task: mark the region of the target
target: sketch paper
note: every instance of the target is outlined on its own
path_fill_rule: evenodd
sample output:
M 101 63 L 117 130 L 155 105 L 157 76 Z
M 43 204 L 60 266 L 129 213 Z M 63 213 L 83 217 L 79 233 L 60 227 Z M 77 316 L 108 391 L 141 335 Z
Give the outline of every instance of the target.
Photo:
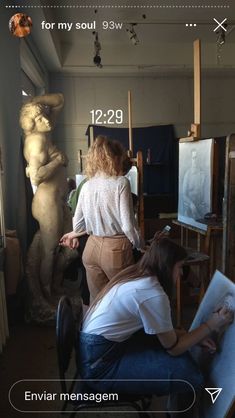
M 138 171 L 136 166 L 132 166 L 128 173 L 126 175 L 130 183 L 131 188 L 131 192 L 134 194 L 138 196 Z
M 203 405 L 204 415 L 199 418 L 224 418 L 235 400 L 235 320 L 222 334 L 217 336 L 218 351 L 211 357 L 211 361 L 207 362 L 209 373 L 209 377 L 205 387 L 216 388 L 223 388 L 215 403 L 212 403 L 210 395 L 205 390 L 203 393 Z M 191 326 L 191 330 L 197 327 L 203 322 L 206 321 L 213 311 L 217 310 L 222 305 L 229 306 L 233 310 L 235 306 L 235 284 L 218 271 L 216 271 L 206 292 Z M 191 351 L 193 356 L 197 362 L 201 363 L 203 355 L 202 351 L 194 347 Z
M 213 139 L 200 140 L 202 141 L 179 143 L 179 190 L 178 213 L 178 220 L 187 224 L 206 230 L 207 226 L 199 221 L 204 219 L 204 215 L 212 210 L 212 165 Z
M 86 178 L 86 176 L 82 174 L 76 174 L 76 187 L 78 187 L 82 181 Z

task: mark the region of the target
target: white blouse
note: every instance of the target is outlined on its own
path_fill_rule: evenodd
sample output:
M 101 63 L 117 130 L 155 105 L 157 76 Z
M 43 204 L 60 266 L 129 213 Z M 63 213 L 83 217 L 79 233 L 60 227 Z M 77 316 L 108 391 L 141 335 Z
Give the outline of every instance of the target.
M 89 235 L 104 236 L 111 236 L 125 234 L 135 248 L 143 248 L 143 242 L 137 227 L 133 209 L 133 205 L 129 180 L 123 176 L 111 177 L 107 177 L 103 175 L 96 175 L 84 184 L 80 193 L 76 209 L 73 220 L 73 230 L 76 232 L 81 232 L 85 230 Z

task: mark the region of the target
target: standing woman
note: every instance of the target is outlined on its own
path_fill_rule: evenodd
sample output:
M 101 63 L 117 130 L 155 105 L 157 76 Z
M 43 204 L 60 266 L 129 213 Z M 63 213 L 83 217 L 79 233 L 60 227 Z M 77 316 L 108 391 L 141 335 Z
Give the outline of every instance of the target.
M 186 393 L 194 398 L 194 390 L 200 389 L 203 385 L 203 376 L 197 365 L 191 357 L 188 351 L 192 346 L 199 344 L 212 351 L 216 350 L 214 342 L 208 338 L 213 331 L 217 331 L 233 321 L 233 314 L 224 308 L 213 314 L 197 328 L 189 332 L 179 333 L 172 325 L 170 302 L 173 287 L 180 275 L 183 262 L 187 255 L 185 249 L 179 246 L 167 238 L 155 238 L 149 248 L 138 263 L 125 269 L 112 279 L 100 293 L 88 311 L 78 336 L 78 351 L 80 372 L 82 377 L 89 380 L 89 386 L 97 391 L 139 394 L 174 395 L 182 393 L 181 402 L 178 406 L 179 410 L 189 407 L 192 402 L 187 403 Z
M 86 166 L 85 173 L 89 179 L 83 186 L 80 194 L 73 221 L 73 231 L 63 236 L 60 241 L 61 245 L 68 246 L 73 249 L 79 245 L 78 237 L 84 230 L 89 236 L 83 255 L 83 263 L 86 269 L 87 279 L 90 295 L 90 301 L 93 301 L 99 292 L 109 281 L 114 276 L 126 267 L 134 263 L 132 251 L 133 248 L 143 248 L 143 243 L 136 225 L 129 181 L 122 174 L 126 154 L 121 144 L 117 141 L 112 141 L 103 136 L 98 136 L 88 152 L 86 160 Z

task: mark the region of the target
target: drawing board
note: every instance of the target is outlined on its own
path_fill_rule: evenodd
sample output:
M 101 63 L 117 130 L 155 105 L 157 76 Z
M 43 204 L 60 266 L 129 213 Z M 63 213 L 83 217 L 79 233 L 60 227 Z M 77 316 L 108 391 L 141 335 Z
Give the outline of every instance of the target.
M 212 190 L 213 168 L 213 139 L 207 139 L 193 142 L 183 142 L 179 144 L 179 189 L 178 212 L 178 220 L 184 223 L 204 229 L 206 229 L 206 225 L 200 222 L 207 213 L 211 212 L 212 208 Z
M 209 362 L 207 358 L 206 364 L 208 369 L 209 375 L 206 387 L 213 388 L 223 388 L 214 405 L 211 401 L 210 395 L 205 391 L 203 391 L 203 407 L 204 415 L 199 418 L 225 418 L 230 409 L 235 401 L 235 321 L 219 335 L 213 335 L 217 342 L 218 350 L 211 358 Z M 235 304 L 235 284 L 218 271 L 216 271 L 206 292 L 191 326 L 191 329 L 198 327 L 201 323 L 206 321 L 212 312 L 229 300 L 230 307 L 234 310 Z M 205 354 L 196 347 L 191 350 L 193 356 L 197 362 L 201 363 Z
M 131 192 L 137 196 L 138 196 L 138 172 L 137 167 L 133 165 L 129 171 L 126 175 L 130 183 L 131 188 Z

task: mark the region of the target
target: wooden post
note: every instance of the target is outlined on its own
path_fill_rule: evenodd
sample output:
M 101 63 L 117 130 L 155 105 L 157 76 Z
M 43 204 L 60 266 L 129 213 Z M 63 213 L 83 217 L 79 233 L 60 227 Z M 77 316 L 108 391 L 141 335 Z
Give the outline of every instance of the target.
M 91 146 L 93 144 L 94 140 L 94 131 L 93 126 L 90 126 L 89 130 L 90 136 L 90 142 L 89 146 Z
M 80 149 L 78 153 L 78 161 L 80 165 L 80 173 L 84 172 L 83 171 L 83 167 L 82 154 L 82 149 Z
M 193 45 L 194 57 L 194 123 L 191 124 L 191 127 L 187 137 L 180 139 L 180 142 L 184 142 L 193 141 L 200 139 L 201 133 L 201 42 L 198 38 L 197 40 L 195 40 Z
M 200 138 L 201 113 L 201 41 L 198 39 L 194 41 L 194 133 L 196 138 Z
M 142 151 L 138 151 L 137 154 L 136 161 L 137 159 L 138 179 L 138 194 L 139 200 L 138 217 L 139 225 L 142 237 L 143 239 L 144 237 L 144 205 L 143 186 L 143 156 Z
M 132 127 L 132 101 L 131 92 L 129 89 L 128 94 L 128 117 L 129 135 L 129 150 L 132 157 L 133 154 L 133 144 Z
M 234 258 L 235 250 L 235 134 L 232 134 L 227 137 L 226 144 L 226 156 L 225 179 L 225 188 L 223 209 L 223 223 L 224 227 L 223 234 L 223 272 L 235 283 L 235 256 Z

